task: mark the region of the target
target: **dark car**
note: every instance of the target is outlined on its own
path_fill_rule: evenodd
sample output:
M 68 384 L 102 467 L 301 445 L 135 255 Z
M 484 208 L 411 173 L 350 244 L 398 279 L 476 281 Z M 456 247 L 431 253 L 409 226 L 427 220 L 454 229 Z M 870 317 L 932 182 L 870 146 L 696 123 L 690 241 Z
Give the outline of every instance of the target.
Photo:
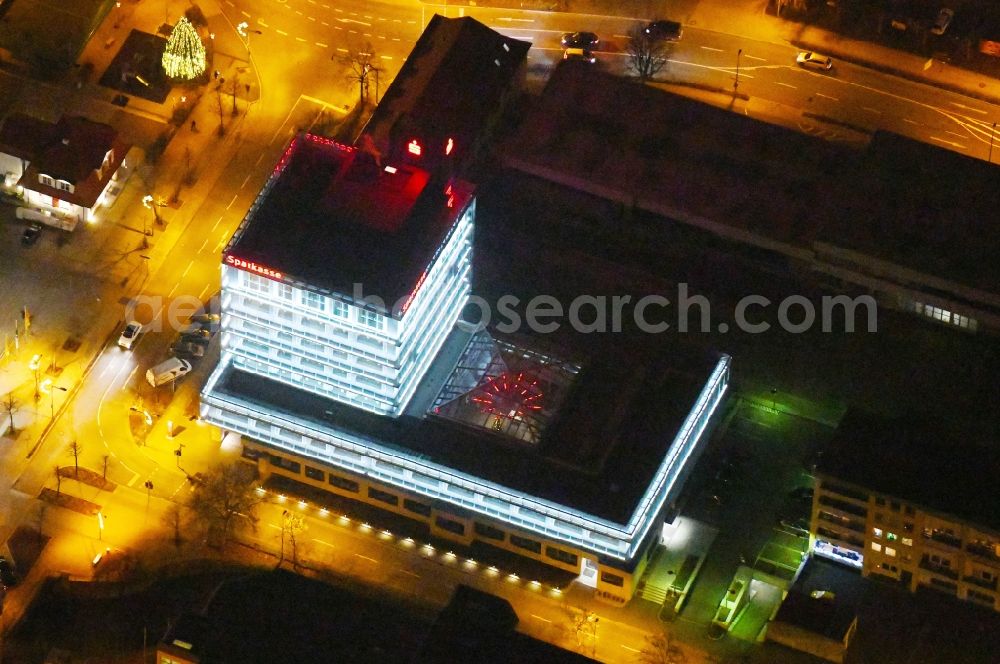
M 26 246 L 30 246 L 36 243 L 39 238 L 43 228 L 41 224 L 37 222 L 33 222 L 28 225 L 23 234 L 21 239 L 21 243 Z
M 181 341 L 188 342 L 198 343 L 207 345 L 212 337 L 211 332 L 203 329 L 197 330 L 185 333 L 180 336 Z
M 7 587 L 11 587 L 16 586 L 19 581 L 19 579 L 10 562 L 4 557 L 0 555 L 0 583 Z
M 564 48 L 571 48 L 592 49 L 597 47 L 599 43 L 598 35 L 592 32 L 575 32 L 573 33 L 566 33 L 562 36 L 561 43 Z
M 654 40 L 679 41 L 682 36 L 682 26 L 679 22 L 664 20 L 657 20 L 648 24 L 645 29 L 645 33 L 649 38 Z

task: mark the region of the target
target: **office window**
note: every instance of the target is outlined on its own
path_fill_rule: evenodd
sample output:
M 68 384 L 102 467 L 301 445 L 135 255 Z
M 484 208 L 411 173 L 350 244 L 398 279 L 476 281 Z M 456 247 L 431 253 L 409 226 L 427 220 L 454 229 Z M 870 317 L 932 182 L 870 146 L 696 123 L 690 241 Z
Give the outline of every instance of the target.
M 551 558 L 570 565 L 576 566 L 578 563 L 578 556 L 550 546 L 546 546 L 546 555 Z
M 305 466 L 305 474 L 308 478 L 320 481 L 323 481 L 325 478 L 325 474 L 322 470 L 308 466 Z
M 537 541 L 512 534 L 510 537 L 510 542 L 517 547 L 537 553 L 541 553 L 541 543 Z
M 403 499 L 403 506 L 405 510 L 425 516 L 430 516 L 431 512 L 431 507 L 422 503 L 408 499 Z
M 904 546 L 913 546 L 913 539 L 904 537 L 901 541 Z
M 282 298 L 290 301 L 294 299 L 293 298 L 294 290 L 292 286 L 288 284 L 280 283 L 278 286 L 278 295 Z
M 359 492 L 359 484 L 355 481 L 329 473 L 328 477 L 328 481 L 331 485 L 341 489 L 355 493 Z
M 615 586 L 622 587 L 624 583 L 624 577 L 607 572 L 602 571 L 601 576 L 601 580 L 604 582 Z
M 358 322 L 368 327 L 379 330 L 384 329 L 384 318 L 379 314 L 375 312 L 363 309 L 358 309 Z
M 473 527 L 476 534 L 492 540 L 503 541 L 505 537 L 505 532 L 490 525 L 477 522 L 475 522 Z
M 896 551 L 895 549 L 890 547 L 886 547 L 885 549 L 885 553 L 887 556 L 894 557 L 896 556 Z
M 302 303 L 309 308 L 321 311 L 325 311 L 325 299 L 322 295 L 309 291 L 303 291 L 302 296 Z
M 252 292 L 266 294 L 270 293 L 272 282 L 264 277 L 244 271 L 243 273 L 243 282 L 246 289 Z
M 442 529 L 456 534 L 465 536 L 465 526 L 460 522 L 440 516 L 435 518 L 435 524 Z
M 279 467 L 297 474 L 300 473 L 301 468 L 300 464 L 276 455 L 270 455 L 270 461 L 272 465 Z
M 368 496 L 374 499 L 394 506 L 398 505 L 399 501 L 398 497 L 396 495 L 371 487 L 369 487 L 367 492 Z
M 896 534 L 889 531 L 886 535 L 886 539 L 889 541 L 895 541 L 897 538 Z
M 882 546 L 881 544 L 876 542 L 872 542 L 871 545 L 872 550 L 876 551 L 877 552 L 881 552 L 882 550 Z
M 345 303 L 341 301 L 337 300 L 332 300 L 331 309 L 333 315 L 339 317 L 346 318 L 349 314 L 349 306 Z
M 873 535 L 876 537 L 881 538 L 883 534 L 883 530 L 879 528 L 873 528 Z

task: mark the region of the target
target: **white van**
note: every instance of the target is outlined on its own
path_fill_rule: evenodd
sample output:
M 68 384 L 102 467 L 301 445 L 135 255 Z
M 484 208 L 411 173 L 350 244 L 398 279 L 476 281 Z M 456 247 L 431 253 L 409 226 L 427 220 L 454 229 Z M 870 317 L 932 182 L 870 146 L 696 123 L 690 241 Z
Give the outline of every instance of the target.
M 146 378 L 150 385 L 157 387 L 170 382 L 184 375 L 190 371 L 193 366 L 187 360 L 174 357 L 166 360 L 146 371 Z

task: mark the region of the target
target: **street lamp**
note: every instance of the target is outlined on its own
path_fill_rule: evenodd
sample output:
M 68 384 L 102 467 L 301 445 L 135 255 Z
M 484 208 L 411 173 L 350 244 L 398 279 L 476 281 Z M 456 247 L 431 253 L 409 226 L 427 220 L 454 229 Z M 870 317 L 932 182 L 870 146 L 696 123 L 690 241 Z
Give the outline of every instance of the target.
M 144 481 L 144 486 L 147 490 L 147 511 L 148 511 L 150 499 L 151 492 L 154 487 L 153 482 L 149 480 Z
M 737 94 L 739 81 L 739 77 L 740 63 L 742 53 L 742 49 L 738 49 L 736 69 L 735 77 L 734 82 L 734 95 Z
M 34 395 L 35 402 L 40 398 L 39 371 L 41 360 L 41 354 L 35 354 L 29 363 L 29 369 L 33 372 L 35 388 Z
M 40 391 L 50 395 L 50 415 L 51 419 L 54 419 L 54 391 L 59 390 L 63 392 L 68 392 L 68 388 L 53 385 L 51 378 L 46 378 L 40 385 Z
M 101 511 L 98 511 L 97 514 L 99 529 L 99 541 L 103 541 L 104 517 Z
M 152 210 L 154 214 L 154 219 L 157 224 L 162 224 L 163 222 L 158 212 L 159 204 L 151 194 L 148 194 L 143 197 L 142 202 L 145 207 Z

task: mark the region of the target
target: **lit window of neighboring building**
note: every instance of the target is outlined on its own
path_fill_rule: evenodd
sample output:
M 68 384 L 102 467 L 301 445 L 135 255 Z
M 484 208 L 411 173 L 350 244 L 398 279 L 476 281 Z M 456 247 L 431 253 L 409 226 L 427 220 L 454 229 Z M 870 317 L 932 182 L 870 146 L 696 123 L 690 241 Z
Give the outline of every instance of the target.
M 879 528 L 873 528 L 873 533 L 875 537 L 881 538 L 883 534 L 883 530 Z
M 894 557 L 896 556 L 896 551 L 895 549 L 890 547 L 886 547 L 885 549 L 885 553 L 887 556 Z
M 876 542 L 872 542 L 871 544 L 871 548 L 875 551 L 880 552 L 882 551 L 882 546 L 881 544 Z
M 905 537 L 901 540 L 903 545 L 908 546 L 912 546 L 913 542 L 912 538 L 905 538 Z
M 325 299 L 322 295 L 309 291 L 303 291 L 303 304 L 308 307 L 320 311 L 325 311 Z
M 383 329 L 384 325 L 384 318 L 379 314 L 375 312 L 362 309 L 358 309 L 358 322 L 368 327 L 379 330 Z
M 38 178 L 40 183 L 47 186 L 54 186 L 54 182 L 52 178 L 48 175 L 40 174 Z
M 67 192 L 73 192 L 73 186 L 68 182 L 60 180 L 61 181 L 57 181 L 56 185 L 59 190 Z
M 889 531 L 886 535 L 886 539 L 889 541 L 895 541 L 897 538 L 896 534 Z

